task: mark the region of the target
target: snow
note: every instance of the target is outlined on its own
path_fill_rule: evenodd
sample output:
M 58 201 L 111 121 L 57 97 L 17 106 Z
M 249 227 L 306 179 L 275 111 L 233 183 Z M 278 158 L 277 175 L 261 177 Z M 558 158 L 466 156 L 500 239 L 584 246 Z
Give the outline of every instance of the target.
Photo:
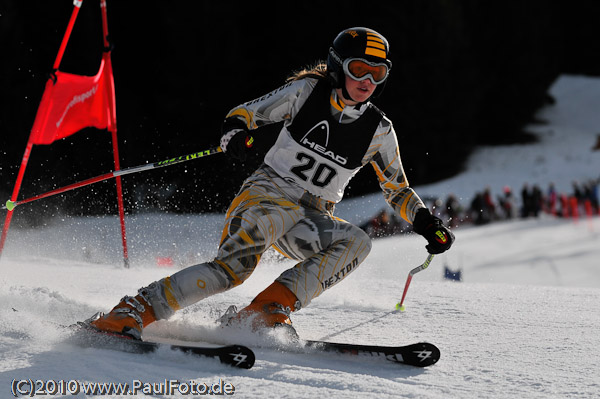
M 132 267 L 122 268 L 118 222 L 114 217 L 57 219 L 44 228 L 11 230 L 0 266 L 0 391 L 7 397 L 15 379 L 119 383 L 158 383 L 173 380 L 211 385 L 221 382 L 235 386 L 234 398 L 509 398 L 595 398 L 600 396 L 600 312 L 600 218 L 569 220 L 550 217 L 498 222 L 478 227 L 462 226 L 455 230 L 457 244 L 446 254 L 436 256 L 429 268 L 414 276 L 406 300 L 406 312 L 392 312 L 402 293 L 408 271 L 427 258 L 422 237 L 405 235 L 375 240 L 371 254 L 353 274 L 291 317 L 303 338 L 388 345 L 401 345 L 421 341 L 433 342 L 443 353 L 437 365 L 424 369 L 343 357 L 284 353 L 260 346 L 264 339 L 239 332 L 222 332 L 213 322 L 231 304 L 244 305 L 291 264 L 270 251 L 247 282 L 226 293 L 220 294 L 179 312 L 171 320 L 157 322 L 146 329 L 146 338 L 202 341 L 240 340 L 253 348 L 258 359 L 251 370 L 234 369 L 212 361 L 164 351 L 148 355 L 135 355 L 106 350 L 77 348 L 65 342 L 67 334 L 59 327 L 88 317 L 97 311 L 108 311 L 123 295 L 135 293 L 138 288 L 182 268 L 214 257 L 223 215 L 164 215 L 152 214 L 127 217 Z M 600 79 L 563 75 L 551 89 L 558 102 L 539 113 L 548 123 L 529 127 L 541 140 L 531 145 L 481 148 L 472 156 L 464 173 L 441 183 L 415 188 L 423 196 L 444 196 L 452 191 L 466 204 L 474 192 L 488 186 L 497 192 L 506 184 L 518 189 L 523 183 L 556 184 L 558 191 L 570 192 L 572 180 L 598 179 L 600 172 L 600 151 L 592 151 L 600 123 L 596 110 L 600 97 Z M 337 208 L 338 215 L 357 224 L 384 206 L 381 194 L 343 201 Z M 443 266 L 462 270 L 463 282 L 443 280 Z M 191 397 L 175 390 L 173 395 L 137 393 L 137 397 Z M 173 259 L 174 266 L 157 265 L 160 257 Z M 53 397 L 89 397 L 83 393 Z

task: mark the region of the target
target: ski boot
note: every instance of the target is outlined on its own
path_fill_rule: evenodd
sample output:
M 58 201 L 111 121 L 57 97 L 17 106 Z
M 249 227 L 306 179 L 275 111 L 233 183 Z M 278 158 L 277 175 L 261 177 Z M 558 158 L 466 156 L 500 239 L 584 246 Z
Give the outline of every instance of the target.
M 220 320 L 222 326 L 248 325 L 252 331 L 257 332 L 265 329 L 274 328 L 285 328 L 290 337 L 299 338 L 295 330 L 289 317 L 291 312 L 300 309 L 300 303 L 292 291 L 282 284 L 276 281 L 258 295 L 254 299 L 250 304 L 238 312 L 235 305 L 230 306 Z
M 152 307 L 145 296 L 141 291 L 134 297 L 127 296 L 121 299 L 120 303 L 113 308 L 108 314 L 98 313 L 89 320 L 89 325 L 98 331 L 120 335 L 137 340 L 141 340 L 142 332 L 143 328 L 156 320 Z

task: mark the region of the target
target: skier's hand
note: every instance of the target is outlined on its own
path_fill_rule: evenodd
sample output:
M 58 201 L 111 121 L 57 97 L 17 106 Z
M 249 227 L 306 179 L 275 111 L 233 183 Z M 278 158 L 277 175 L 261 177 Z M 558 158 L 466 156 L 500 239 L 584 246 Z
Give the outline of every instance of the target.
M 416 214 L 413 224 L 413 230 L 424 237 L 428 242 L 426 248 L 430 254 L 438 254 L 444 252 L 450 248 L 455 239 L 454 234 L 444 225 L 440 219 L 434 216 L 425 208 L 421 208 Z
M 236 159 L 243 161 L 246 159 L 246 154 L 252 146 L 253 142 L 253 138 L 249 134 L 248 130 L 243 122 L 236 118 L 232 118 L 230 117 L 225 120 L 222 127 L 222 136 L 220 142 L 220 146 L 224 153 Z

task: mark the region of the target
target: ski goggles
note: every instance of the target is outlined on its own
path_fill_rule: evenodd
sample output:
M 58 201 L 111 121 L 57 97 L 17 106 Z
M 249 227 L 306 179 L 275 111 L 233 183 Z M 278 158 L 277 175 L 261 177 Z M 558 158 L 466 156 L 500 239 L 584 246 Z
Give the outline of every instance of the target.
M 389 66 L 385 63 L 374 63 L 361 58 L 348 58 L 343 63 L 343 67 L 344 73 L 354 80 L 358 81 L 362 81 L 369 78 L 373 84 L 378 85 L 385 81 L 389 73 Z

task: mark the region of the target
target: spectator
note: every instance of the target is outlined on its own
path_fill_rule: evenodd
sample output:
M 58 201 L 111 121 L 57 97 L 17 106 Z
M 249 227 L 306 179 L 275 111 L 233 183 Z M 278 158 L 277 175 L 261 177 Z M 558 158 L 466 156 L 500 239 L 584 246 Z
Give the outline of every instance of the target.
M 504 196 L 499 197 L 499 204 L 502 211 L 505 219 L 511 219 L 515 217 L 515 206 L 514 199 L 511 188 L 509 186 L 505 186 L 503 189 Z
M 531 201 L 531 212 L 533 216 L 537 218 L 542 208 L 543 198 L 542 192 L 539 186 L 538 185 L 534 185 L 532 192 Z
M 522 205 L 521 211 L 521 215 L 524 219 L 525 218 L 529 217 L 532 213 L 532 195 L 529 190 L 529 187 L 527 183 L 525 183 L 521 191 Z
M 371 238 L 384 237 L 394 234 L 394 225 L 390 222 L 392 221 L 387 211 L 388 210 L 381 210 L 374 218 L 370 220 L 366 223 L 360 226 Z
M 457 227 L 459 222 L 459 213 L 461 209 L 460 203 L 454 194 L 450 194 L 447 198 L 445 205 L 446 214 L 448 218 L 448 222 L 451 227 Z
M 497 218 L 496 215 L 496 206 L 493 200 L 491 193 L 491 189 L 487 186 L 486 188 L 483 195 L 484 207 L 484 211 L 487 215 L 486 216 L 488 220 L 493 220 Z
M 490 221 L 487 216 L 487 212 L 485 212 L 485 204 L 484 197 L 482 193 L 478 192 L 473 199 L 470 206 L 470 210 L 472 217 L 472 219 L 476 225 L 480 225 L 488 223 Z
M 548 212 L 553 215 L 557 215 L 556 207 L 557 203 L 557 194 L 555 188 L 554 183 L 550 183 L 549 188 L 547 194 L 547 200 Z
M 600 179 L 596 180 L 596 181 L 592 180 L 590 183 L 591 187 L 591 195 L 592 205 L 596 213 L 600 213 L 599 200 L 599 185 Z

